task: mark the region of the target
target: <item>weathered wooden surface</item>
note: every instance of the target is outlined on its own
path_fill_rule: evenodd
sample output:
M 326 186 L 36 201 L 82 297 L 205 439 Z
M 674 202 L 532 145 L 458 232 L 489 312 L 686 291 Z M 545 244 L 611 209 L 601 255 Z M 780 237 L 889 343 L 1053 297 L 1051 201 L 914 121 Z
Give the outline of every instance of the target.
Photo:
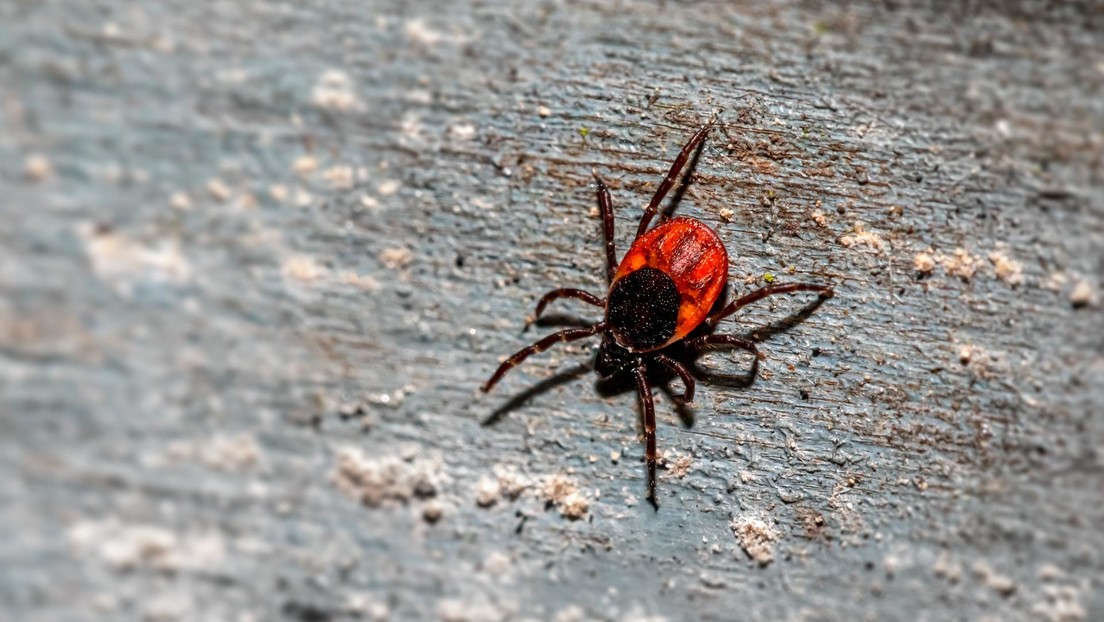
M 1098 299 L 1104 270 L 1104 16 L 1094 3 L 945 9 L 942 4 L 839 8 L 794 2 L 763 9 L 723 2 L 264 2 L 128 3 L 104 0 L 0 5 L 0 210 L 0 609 L 8 620 L 640 619 L 1090 620 L 1104 618 L 1104 380 L 1104 325 Z M 835 283 L 838 296 L 792 327 L 762 332 L 760 375 L 751 386 L 700 386 L 691 428 L 682 425 L 667 395 L 658 393 L 661 510 L 645 504 L 634 394 L 593 388 L 587 342 L 547 353 L 513 372 L 490 397 L 475 391 L 500 359 L 551 327 L 521 328 L 539 293 L 562 284 L 600 290 L 602 263 L 590 176 L 597 170 L 613 188 L 622 251 L 635 218 L 683 139 L 719 108 L 722 127 L 710 140 L 678 211 L 710 222 L 729 244 L 736 292 L 761 284 L 762 275 Z M 799 312 L 810 300 L 797 295 L 757 305 L 726 326 L 743 335 Z M 748 368 L 747 357 L 712 354 L 701 365 L 731 375 Z M 566 502 L 556 477 L 579 488 Z M 558 312 L 594 316 L 568 302 Z

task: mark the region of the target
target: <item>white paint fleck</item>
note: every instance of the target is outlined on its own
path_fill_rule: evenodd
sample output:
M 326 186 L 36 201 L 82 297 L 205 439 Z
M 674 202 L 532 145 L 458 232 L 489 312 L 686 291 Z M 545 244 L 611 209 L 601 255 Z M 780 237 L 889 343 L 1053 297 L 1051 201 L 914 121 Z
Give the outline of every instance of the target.
M 934 271 L 935 265 L 935 259 L 932 253 L 932 249 L 930 249 L 917 253 L 913 258 L 913 266 L 915 271 L 921 275 L 929 275 Z
M 411 264 L 413 260 L 413 254 L 410 250 L 403 248 L 388 248 L 380 252 L 378 258 L 387 267 L 393 270 L 405 268 Z
M 859 221 L 855 221 L 852 232 L 841 237 L 839 241 L 844 247 L 865 247 L 870 249 L 876 253 L 881 253 L 885 251 L 886 243 L 882 237 L 875 232 L 866 230 L 864 222 Z
M 363 194 L 360 198 L 361 206 L 367 209 L 372 210 L 377 209 L 380 205 L 378 200 L 374 197 L 368 194 Z
M 313 196 L 305 189 L 301 187 L 297 187 L 295 193 L 294 202 L 297 207 L 304 208 L 309 207 L 313 201 Z
M 774 542 L 779 539 L 779 533 L 761 517 L 754 515 L 743 515 L 735 518 L 730 527 L 741 547 L 749 558 L 755 561 L 761 566 L 766 566 L 774 560 Z
M 327 275 L 329 270 L 322 266 L 310 255 L 296 254 L 285 259 L 281 267 L 282 274 L 287 278 L 299 281 L 306 282 L 314 281 Z
M 337 112 L 348 112 L 361 109 L 363 105 L 356 93 L 356 88 L 353 81 L 347 73 L 338 69 L 330 69 L 323 72 L 316 81 L 312 89 L 310 100 L 313 105 L 319 109 Z
M 187 193 L 178 191 L 169 196 L 169 203 L 172 208 L 177 210 L 184 211 L 191 209 L 192 203 L 190 196 Z
M 78 232 L 84 243 L 94 272 L 101 278 L 110 283 L 121 293 L 129 295 L 136 284 L 143 282 L 179 284 L 189 281 L 192 275 L 192 268 L 183 253 L 178 241 L 170 239 L 162 239 L 146 244 L 131 239 L 125 235 L 108 230 L 101 230 L 89 223 L 78 228 Z
M 122 570 L 145 568 L 167 571 L 210 571 L 222 564 L 226 556 L 226 547 L 222 536 L 216 532 L 179 534 L 164 527 L 147 524 L 124 524 L 114 518 L 104 520 L 91 520 L 78 522 L 68 529 L 67 535 L 70 545 L 79 552 L 96 556 L 114 568 Z
M 383 180 L 377 186 L 377 190 L 379 195 L 384 197 L 393 195 L 398 192 L 402 184 L 397 180 Z
M 1023 284 L 1024 280 L 1022 264 L 1011 257 L 1007 249 L 1002 248 L 990 252 L 988 256 L 993 265 L 996 276 L 1009 285 L 1014 287 Z
M 449 127 L 449 131 L 450 135 L 455 138 L 461 140 L 467 140 L 473 137 L 476 132 L 475 126 L 470 124 L 460 124 Z
M 274 200 L 281 203 L 286 202 L 290 194 L 290 193 L 286 185 L 280 184 L 273 184 L 269 189 L 269 196 Z
M 487 476 L 483 476 L 476 485 L 475 494 L 475 499 L 478 506 L 486 508 L 495 504 L 499 497 L 501 489 L 497 479 Z
M 1071 292 L 1069 299 L 1072 305 L 1076 307 L 1085 307 L 1094 306 L 1097 302 L 1097 294 L 1091 283 L 1086 279 L 1080 279 Z
M 354 168 L 347 165 L 339 165 L 328 168 L 322 175 L 331 188 L 338 190 L 348 190 L 354 187 L 356 178 Z
M 41 154 L 31 154 L 26 159 L 24 165 L 24 173 L 27 179 L 34 182 L 42 181 L 49 177 L 53 174 L 53 165 L 47 157 Z
M 318 167 L 318 161 L 313 155 L 305 154 L 296 158 L 291 165 L 292 170 L 301 177 L 306 177 L 314 173 Z
M 445 34 L 431 28 L 421 19 L 413 19 L 406 22 L 404 26 L 404 32 L 408 39 L 414 42 L 428 46 L 434 46 L 438 44 L 445 38 Z
M 211 197 L 219 201 L 225 201 L 229 199 L 232 193 L 232 192 L 228 185 L 220 179 L 216 178 L 212 178 L 207 183 L 206 188 Z

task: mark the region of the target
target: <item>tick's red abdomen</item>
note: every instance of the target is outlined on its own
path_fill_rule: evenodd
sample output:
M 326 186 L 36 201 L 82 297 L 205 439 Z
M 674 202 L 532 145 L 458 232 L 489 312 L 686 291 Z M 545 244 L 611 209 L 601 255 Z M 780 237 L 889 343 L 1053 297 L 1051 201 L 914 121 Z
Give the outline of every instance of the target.
M 727 279 L 728 257 L 723 243 L 714 231 L 702 222 L 691 218 L 674 218 L 663 223 L 636 239 L 620 263 L 613 282 L 644 267 L 654 268 L 667 274 L 674 281 L 680 296 L 678 316 L 675 332 L 663 345 L 668 345 L 682 339 L 700 325 L 723 290 Z

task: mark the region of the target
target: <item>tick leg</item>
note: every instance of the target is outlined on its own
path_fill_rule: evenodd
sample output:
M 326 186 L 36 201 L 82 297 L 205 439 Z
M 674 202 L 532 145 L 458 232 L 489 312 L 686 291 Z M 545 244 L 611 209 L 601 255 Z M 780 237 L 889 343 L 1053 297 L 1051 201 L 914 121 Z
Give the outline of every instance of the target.
M 656 430 L 654 406 L 650 385 L 647 379 L 646 367 L 641 365 L 634 369 L 639 393 L 642 401 L 646 447 L 646 457 L 648 474 L 647 487 L 647 498 L 654 507 L 658 509 L 655 493 L 656 485 Z
M 481 388 L 482 392 L 489 392 L 498 381 L 511 369 L 522 362 L 531 355 L 542 352 L 546 350 L 557 343 L 575 341 L 599 333 L 605 329 L 605 323 L 600 323 L 588 328 L 580 328 L 568 329 L 554 333 L 517 352 L 504 361 Z
M 692 153 L 697 149 L 713 126 L 715 121 L 710 121 L 695 133 L 684 146 L 674 161 L 666 177 L 657 189 L 645 211 L 639 223 L 636 237 L 640 237 L 644 233 L 652 219 L 655 215 L 662 200 L 673 185 L 686 162 Z
M 681 363 L 674 359 L 663 354 L 656 354 L 654 357 L 656 361 L 678 374 L 682 381 L 684 386 L 684 392 L 680 399 L 684 402 L 689 403 L 694 401 L 695 383 L 689 371 Z
M 714 326 L 726 317 L 731 315 L 744 306 L 772 295 L 803 291 L 814 291 L 819 293 L 822 299 L 831 298 L 834 294 L 833 289 L 829 286 L 804 283 L 786 283 L 769 285 L 745 295 L 731 302 L 720 311 L 709 317 L 705 322 L 710 326 Z
M 539 318 L 549 303 L 562 298 L 571 298 L 580 300 L 594 306 L 602 307 L 605 305 L 605 301 L 595 295 L 580 289 L 570 288 L 560 288 L 546 293 L 539 301 L 531 321 L 534 322 Z
M 617 266 L 614 238 L 614 219 L 611 196 L 608 189 L 601 179 L 597 179 L 597 197 L 603 224 L 604 244 L 607 263 L 608 282 L 612 282 Z

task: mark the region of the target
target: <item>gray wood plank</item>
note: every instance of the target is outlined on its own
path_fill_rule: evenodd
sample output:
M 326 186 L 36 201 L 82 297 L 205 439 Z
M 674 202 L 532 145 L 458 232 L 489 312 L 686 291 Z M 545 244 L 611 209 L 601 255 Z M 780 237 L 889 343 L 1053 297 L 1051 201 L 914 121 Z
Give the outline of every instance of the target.
M 720 2 L 270 2 L 132 3 L 98 2 L 10 3 L 0 8 L 0 211 L 0 529 L 0 603 L 12 620 L 186 620 L 1099 619 L 1103 614 L 1104 320 L 1100 308 L 1104 269 L 1104 15 L 1094 3 L 974 3 L 963 9 L 922 2 L 847 6 L 793 1 L 759 7 Z M 591 179 L 598 172 L 612 187 L 623 253 L 641 209 L 684 139 L 714 113 L 720 121 L 676 210 L 714 226 L 732 254 L 731 290 L 800 279 L 834 284 L 837 296 L 793 323 L 811 297 L 780 297 L 749 308 L 723 329 L 758 339 L 763 356 L 754 383 L 738 382 L 750 359 L 714 352 L 699 366 L 737 381 L 699 385 L 697 402 L 681 414 L 659 390 L 660 510 L 645 504 L 638 408 L 631 387 L 595 387 L 589 341 L 552 350 L 514 370 L 490 396 L 476 390 L 501 359 L 553 328 L 523 326 L 541 292 L 562 285 L 602 291 L 603 261 Z M 560 316 L 594 318 L 593 309 L 562 302 Z

